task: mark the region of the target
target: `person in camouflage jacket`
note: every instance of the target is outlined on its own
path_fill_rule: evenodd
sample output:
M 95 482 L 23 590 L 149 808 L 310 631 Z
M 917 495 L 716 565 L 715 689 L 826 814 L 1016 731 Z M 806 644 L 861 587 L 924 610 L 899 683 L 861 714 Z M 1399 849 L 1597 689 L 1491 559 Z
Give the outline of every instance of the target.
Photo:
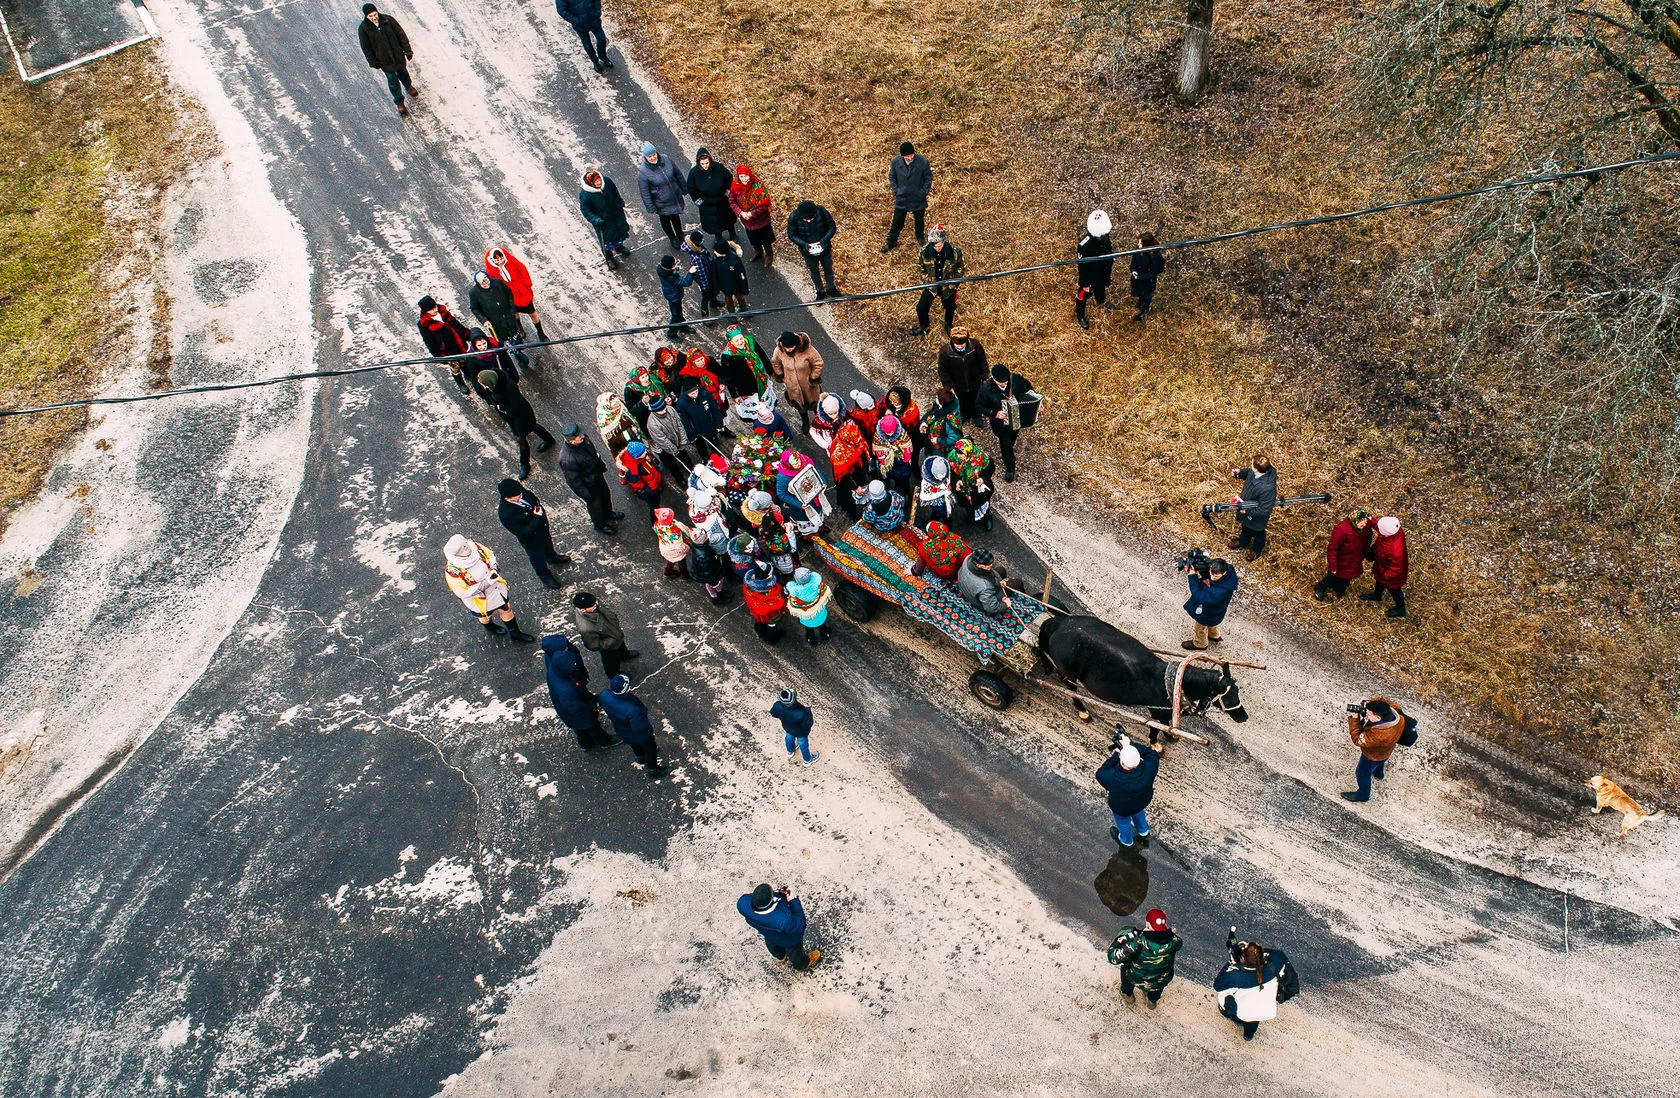
M 1144 990 L 1151 1006 L 1157 1003 L 1166 986 L 1174 979 L 1174 956 L 1183 947 L 1182 939 L 1169 927 L 1165 914 L 1159 909 L 1151 909 L 1147 914 L 1145 928 L 1129 927 L 1122 931 L 1108 949 L 1108 962 L 1121 967 L 1121 993 L 1131 998 L 1135 987 Z

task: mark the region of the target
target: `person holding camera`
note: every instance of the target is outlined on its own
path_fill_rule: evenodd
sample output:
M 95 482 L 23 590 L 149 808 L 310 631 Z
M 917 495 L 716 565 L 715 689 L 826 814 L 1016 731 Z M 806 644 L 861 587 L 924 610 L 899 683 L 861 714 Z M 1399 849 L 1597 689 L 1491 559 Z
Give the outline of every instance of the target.
M 1159 753 L 1151 746 L 1133 744 L 1126 735 L 1117 731 L 1112 753 L 1096 774 L 1097 781 L 1107 792 L 1107 803 L 1114 821 L 1109 833 L 1121 847 L 1131 847 L 1135 839 L 1149 836 L 1150 830 L 1145 810 L 1153 797 L 1153 789 L 1160 762 Z
M 1364 802 L 1370 799 L 1372 779 L 1383 780 L 1385 765 L 1406 730 L 1407 718 L 1397 705 L 1385 698 L 1379 697 L 1348 705 L 1348 729 L 1351 741 L 1360 749 L 1361 755 L 1356 768 L 1356 791 L 1340 793 L 1343 799 L 1353 802 Z
M 1208 649 L 1210 642 L 1222 642 L 1219 628 L 1225 617 L 1229 605 L 1238 587 L 1238 577 L 1228 562 L 1222 558 L 1209 559 L 1204 551 L 1194 550 L 1179 562 L 1179 570 L 1188 574 L 1189 597 L 1183 607 L 1193 620 L 1193 639 L 1182 642 L 1184 649 L 1198 651 Z
M 1264 553 L 1267 540 L 1267 526 L 1271 515 L 1277 504 L 1277 473 L 1265 454 L 1255 454 L 1250 467 L 1232 470 L 1232 477 L 1242 481 L 1243 485 L 1235 502 L 1237 506 L 1238 535 L 1228 540 L 1229 549 L 1247 549 L 1247 559 L 1251 562 Z
M 807 923 L 801 902 L 790 888 L 773 889 L 768 883 L 760 883 L 751 892 L 738 898 L 737 909 L 749 926 L 760 933 L 769 952 L 777 960 L 788 960 L 795 971 L 804 971 L 821 960 L 821 952 L 814 949 L 807 951 L 803 941 Z
M 1280 950 L 1266 950 L 1259 943 L 1236 941 L 1233 927 L 1227 942 L 1230 960 L 1216 976 L 1213 987 L 1219 1012 L 1241 1027 L 1245 1042 L 1253 1039 L 1261 1022 L 1276 1018 L 1278 1004 L 1293 998 L 1299 992 L 1299 979 L 1287 956 Z
M 1122 931 L 1108 948 L 1107 955 L 1109 963 L 1121 967 L 1121 994 L 1133 999 L 1135 989 L 1143 989 L 1151 1008 L 1157 1004 L 1165 988 L 1174 979 L 1174 958 L 1183 946 L 1182 939 L 1170 927 L 1164 912 L 1157 908 L 1147 911 L 1144 928 L 1129 927 Z

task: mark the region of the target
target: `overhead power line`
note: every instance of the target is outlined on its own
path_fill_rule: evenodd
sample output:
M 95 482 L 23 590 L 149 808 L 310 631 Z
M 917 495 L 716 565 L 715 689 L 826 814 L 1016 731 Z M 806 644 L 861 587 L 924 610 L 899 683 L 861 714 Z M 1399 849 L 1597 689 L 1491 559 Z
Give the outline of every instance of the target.
M 1680 151 L 1575 170 L 1509 180 L 1481 187 L 1385 203 L 1354 210 L 1250 227 L 1206 236 L 1159 243 L 1153 249 L 1130 249 L 1101 256 L 1061 259 L 1023 267 L 861 293 L 838 295 L 820 301 L 777 305 L 684 322 L 689 325 L 714 326 L 757 317 L 824 306 L 872 300 L 952 286 L 990 281 L 1071 266 L 1097 259 L 1122 259 L 1150 250 L 1178 250 L 1209 246 L 1256 235 L 1328 224 L 1394 211 L 1457 201 L 1511 189 L 1543 185 L 1680 160 Z M 26 408 L 0 410 L 0 419 L 76 408 L 133 403 L 197 394 L 234 391 L 313 379 L 348 376 L 410 366 L 481 357 L 482 351 L 441 357 L 424 356 L 377 362 L 360 366 L 295 373 L 245 381 L 183 387 L 133 395 L 96 397 Z M 657 332 L 670 327 L 669 323 L 656 323 L 519 343 L 520 350 L 571 344 Z

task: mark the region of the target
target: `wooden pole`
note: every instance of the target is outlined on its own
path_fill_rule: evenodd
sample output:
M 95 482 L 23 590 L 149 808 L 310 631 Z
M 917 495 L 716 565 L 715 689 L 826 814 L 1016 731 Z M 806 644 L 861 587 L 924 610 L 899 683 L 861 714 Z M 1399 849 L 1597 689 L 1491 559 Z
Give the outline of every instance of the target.
M 1217 656 L 1207 657 L 1217 663 L 1247 668 L 1258 669 L 1267 669 L 1267 664 L 1261 663 L 1244 661 Z M 1163 650 L 1148 648 L 1150 652 L 1159 656 L 1168 657 L 1175 662 L 1184 658 L 1183 651 Z
M 1050 596 L 1054 574 L 1053 569 L 1047 569 L 1040 602 L 1048 606 L 1048 601 Z
M 1210 740 L 1182 729 L 1176 728 L 1150 718 L 1135 715 L 1115 704 L 1086 696 L 1060 685 L 1039 677 L 1035 677 L 1029 680 L 1035 688 L 1046 688 L 1087 706 L 1095 706 L 1111 712 L 1117 718 L 1158 731 L 1169 733 L 1177 738 L 1190 740 L 1205 745 L 1210 745 Z

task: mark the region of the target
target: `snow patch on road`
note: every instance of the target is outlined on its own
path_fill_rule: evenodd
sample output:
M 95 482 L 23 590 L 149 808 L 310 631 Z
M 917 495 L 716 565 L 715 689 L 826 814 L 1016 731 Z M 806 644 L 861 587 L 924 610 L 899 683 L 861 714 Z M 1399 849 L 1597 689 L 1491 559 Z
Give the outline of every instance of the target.
M 157 1045 L 162 1050 L 167 1051 L 186 1045 L 191 1032 L 191 1017 L 177 1017 L 161 1030 L 157 1039 Z
M 354 549 L 357 559 L 370 568 L 386 576 L 390 581 L 389 587 L 398 594 L 406 594 L 417 586 L 408 576 L 412 563 L 413 547 L 412 543 L 419 524 L 411 520 L 385 522 L 359 534 Z

